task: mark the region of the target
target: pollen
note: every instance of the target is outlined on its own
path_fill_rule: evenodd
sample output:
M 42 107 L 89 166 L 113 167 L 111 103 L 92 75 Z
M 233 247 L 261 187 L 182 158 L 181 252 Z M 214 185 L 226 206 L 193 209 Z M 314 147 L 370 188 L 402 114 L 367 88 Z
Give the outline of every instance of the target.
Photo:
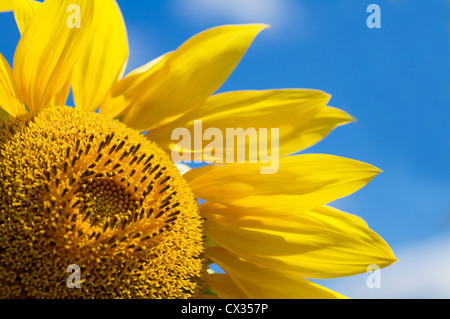
M 51 107 L 34 116 L 28 114 L 8 119 L 0 123 L 0 297 L 7 298 L 193 298 L 199 295 L 203 287 L 202 279 L 206 273 L 202 220 L 198 212 L 196 199 L 168 155 L 155 144 L 136 131 L 127 127 L 118 121 L 110 121 L 98 114 L 84 112 L 70 107 Z M 71 273 L 67 270 L 70 265 L 79 265 L 80 288 L 69 286 Z

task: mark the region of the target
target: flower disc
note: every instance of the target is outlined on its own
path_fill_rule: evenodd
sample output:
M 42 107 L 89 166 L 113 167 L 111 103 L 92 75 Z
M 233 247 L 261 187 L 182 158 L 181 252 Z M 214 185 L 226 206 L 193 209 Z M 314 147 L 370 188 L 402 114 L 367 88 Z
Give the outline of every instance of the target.
M 202 221 L 198 213 L 196 200 L 186 183 L 167 154 L 137 132 L 116 121 L 108 121 L 98 114 L 79 111 L 68 107 L 46 108 L 36 116 L 24 115 L 5 120 L 0 127 L 0 297 L 65 298 L 188 298 L 197 296 L 200 291 L 206 266 L 203 253 Z M 79 288 L 72 286 L 72 274 L 70 265 L 79 266 Z

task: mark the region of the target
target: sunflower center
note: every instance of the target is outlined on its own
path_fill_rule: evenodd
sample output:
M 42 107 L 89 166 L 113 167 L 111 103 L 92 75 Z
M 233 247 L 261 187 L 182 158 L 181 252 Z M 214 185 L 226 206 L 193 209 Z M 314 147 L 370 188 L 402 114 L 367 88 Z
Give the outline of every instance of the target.
M 97 114 L 81 112 L 67 107 L 47 108 L 34 118 L 28 115 L 4 121 L 0 126 L 0 247 L 0 295 L 8 297 L 69 298 L 89 297 L 102 298 L 194 298 L 200 291 L 205 268 L 203 248 L 202 221 L 198 213 L 195 198 L 169 157 L 160 148 L 137 132 L 116 121 L 109 121 Z M 81 286 L 77 289 L 69 289 L 67 267 L 74 264 L 80 267 Z
M 123 217 L 129 211 L 135 211 L 139 209 L 139 204 L 135 205 L 135 200 L 133 194 L 129 193 L 126 188 L 121 185 L 117 185 L 115 181 L 111 179 L 97 179 L 99 180 L 89 182 L 82 185 L 86 187 L 84 191 L 80 196 L 80 209 L 85 211 L 90 210 L 93 216 L 98 216 L 98 218 L 111 219 L 118 211 Z

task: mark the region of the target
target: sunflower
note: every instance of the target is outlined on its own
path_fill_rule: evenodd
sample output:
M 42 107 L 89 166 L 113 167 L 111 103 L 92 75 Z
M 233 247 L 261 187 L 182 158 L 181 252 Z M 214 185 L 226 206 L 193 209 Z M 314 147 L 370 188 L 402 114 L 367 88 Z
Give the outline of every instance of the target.
M 0 134 L 0 296 L 8 298 L 199 298 L 213 295 L 223 298 L 338 298 L 343 296 L 308 280 L 348 276 L 365 272 L 368 265 L 388 266 L 396 260 L 388 244 L 356 216 L 328 207 L 327 203 L 355 192 L 381 171 L 368 164 L 340 157 L 321 154 L 291 155 L 318 142 L 336 127 L 354 120 L 347 113 L 327 105 L 330 95 L 317 90 L 293 89 L 215 93 L 237 65 L 253 40 L 267 26 L 259 24 L 218 26 L 195 35 L 179 47 L 124 76 L 128 52 L 127 36 L 122 16 L 114 0 L 47 0 L 42 3 L 28 0 L 0 1 L 0 11 L 13 11 L 22 36 L 17 46 L 12 67 L 0 56 L 0 105 L 2 109 Z M 280 129 L 276 141 L 257 133 L 258 141 L 279 142 L 279 170 L 273 174 L 262 174 L 263 161 L 219 164 L 227 148 L 199 159 L 210 163 L 181 174 L 169 155 L 176 147 L 171 134 L 175 128 L 184 127 L 193 133 L 195 120 L 201 120 L 205 128 L 255 127 Z M 69 287 L 69 268 L 74 265 L 79 267 L 79 287 Z M 206 146 L 202 144 L 187 150 L 197 160 Z M 221 267 L 224 273 L 214 273 L 208 268 L 213 262 Z M 76 107 L 65 106 L 71 89 Z

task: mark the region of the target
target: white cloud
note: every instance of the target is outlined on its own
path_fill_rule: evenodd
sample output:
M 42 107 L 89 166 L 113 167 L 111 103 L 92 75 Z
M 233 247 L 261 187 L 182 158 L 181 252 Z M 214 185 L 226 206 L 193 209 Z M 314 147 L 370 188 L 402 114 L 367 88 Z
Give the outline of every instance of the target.
M 294 18 L 298 19 L 301 12 L 299 1 L 285 0 L 173 0 L 174 7 L 178 14 L 190 21 L 203 21 L 212 20 L 216 21 L 220 20 L 220 23 L 264 23 L 269 24 L 274 28 L 280 28 L 290 22 Z
M 352 277 L 321 281 L 316 281 L 321 284 L 341 293 L 351 298 L 357 298 L 368 299 L 373 298 L 396 299 L 427 299 L 431 298 L 440 299 L 450 299 L 450 236 L 441 236 L 429 240 L 418 243 L 413 243 L 400 249 L 394 249 L 398 262 L 380 271 L 380 288 L 368 288 L 366 284 L 367 278 L 372 274 L 368 273 Z

